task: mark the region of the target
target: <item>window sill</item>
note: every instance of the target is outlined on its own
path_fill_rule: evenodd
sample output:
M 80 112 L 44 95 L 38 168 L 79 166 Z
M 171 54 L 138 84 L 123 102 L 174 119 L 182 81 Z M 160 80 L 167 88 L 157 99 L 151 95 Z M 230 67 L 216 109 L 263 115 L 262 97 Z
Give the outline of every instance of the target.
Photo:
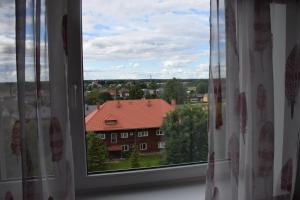
M 132 191 L 137 189 L 141 189 L 155 187 L 163 187 L 169 185 L 176 185 L 184 183 L 188 183 L 197 181 L 198 183 L 201 182 L 205 183 L 205 178 L 207 167 L 207 162 L 202 164 L 196 164 L 180 166 L 159 168 L 150 169 L 133 171 L 118 172 L 106 173 L 102 174 L 88 175 L 88 180 L 86 183 L 85 181 L 81 182 L 81 186 L 76 189 L 76 194 L 87 194 L 95 192 L 108 193 L 118 191 L 126 190 Z
M 197 181 L 187 182 L 183 181 L 170 185 L 156 186 L 140 188 L 133 188 L 125 190 L 125 189 L 117 191 L 104 193 L 100 192 L 96 192 L 91 194 L 86 194 L 76 195 L 76 199 L 81 200 L 99 200 L 103 199 L 116 200 L 156 200 L 154 199 L 161 200 L 176 200 L 191 199 L 205 200 L 205 181 Z

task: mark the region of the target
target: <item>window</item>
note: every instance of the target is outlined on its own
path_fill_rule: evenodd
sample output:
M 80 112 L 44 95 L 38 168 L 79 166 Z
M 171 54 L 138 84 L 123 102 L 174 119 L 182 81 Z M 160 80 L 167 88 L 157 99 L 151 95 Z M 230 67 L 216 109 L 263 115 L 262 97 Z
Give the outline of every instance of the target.
M 118 140 L 118 134 L 116 133 L 111 133 L 111 143 L 113 144 L 117 144 Z
M 141 143 L 140 146 L 140 150 L 143 151 L 147 150 L 147 143 Z
M 165 147 L 165 142 L 159 142 L 158 145 L 159 150 L 160 149 L 164 149 Z
M 119 137 L 124 138 L 128 138 L 128 132 L 125 132 L 120 134 L 121 136 Z
M 97 132 L 115 132 L 110 135 L 110 140 L 106 141 L 107 171 L 130 169 L 125 163 L 129 163 L 129 155 L 123 155 L 122 140 L 126 139 L 126 143 L 137 144 L 136 148 L 140 151 L 147 149 L 147 154 L 143 152 L 142 158 L 151 160 L 152 167 L 159 167 L 163 165 L 186 164 L 195 162 L 206 161 L 207 149 L 190 147 L 188 145 L 202 145 L 206 148 L 207 128 L 207 118 L 202 116 L 206 116 L 208 104 L 201 101 L 200 97 L 208 93 L 208 70 L 197 71 L 202 66 L 208 68 L 209 56 L 204 56 L 199 60 L 199 54 L 204 55 L 209 49 L 209 18 L 201 25 L 195 23 L 200 16 L 202 3 L 197 9 L 187 3 L 173 3 L 166 15 L 160 8 L 164 6 L 156 1 L 144 3 L 143 12 L 131 10 L 132 16 L 121 16 L 123 11 L 119 9 L 121 1 L 104 3 L 113 9 L 109 13 L 101 7 L 95 6 L 87 0 L 82 0 L 83 26 L 83 84 L 84 103 L 94 110 L 85 117 L 85 126 L 86 130 Z M 196 149 L 203 152 L 194 153 L 194 159 L 186 153 L 185 149 Z M 207 40 L 200 39 L 205 26 L 207 30 Z M 191 139 L 198 142 L 182 145 L 180 141 L 186 141 Z M 145 169 L 150 165 L 141 160 L 140 167 Z M 182 149 L 175 159 L 172 152 L 176 152 L 178 147 Z M 188 120 L 196 120 L 199 124 L 194 125 Z M 141 143 L 147 143 L 150 147 L 140 146 Z M 151 10 L 153 2 L 158 9 Z M 167 151 L 162 151 L 167 145 L 171 149 Z M 178 39 L 190 44 L 178 43 Z M 87 143 L 87 149 L 91 148 L 91 143 Z M 181 23 L 175 25 L 173 19 Z M 190 130 L 190 133 L 186 132 L 182 133 L 182 130 Z M 176 145 L 168 145 L 168 143 L 179 143 Z M 176 140 L 173 138 L 172 134 L 176 134 Z M 136 5 L 139 5 L 140 1 L 136 0 Z M 94 18 L 100 19 L 90 21 Z M 194 36 L 196 32 L 198 36 Z
M 98 133 L 97 136 L 99 139 L 105 140 L 106 139 L 106 135 L 103 133 Z
M 117 120 L 105 120 L 105 124 L 108 125 L 116 125 L 117 124 Z
M 161 130 L 157 130 L 156 133 L 156 135 L 164 135 L 164 134 Z
M 147 137 L 148 135 L 148 131 L 139 131 L 138 133 L 138 137 Z
M 77 14 L 82 13 L 82 38 L 78 29 L 81 24 L 76 24 L 76 20 L 80 21 L 80 16 L 75 16 L 71 11 L 70 19 L 75 21 L 74 34 L 70 34 L 70 54 L 69 61 L 70 71 L 73 76 L 69 79 L 71 106 L 71 118 L 73 122 L 72 129 L 74 138 L 76 170 L 80 175 L 77 182 L 79 188 L 88 187 L 84 183 L 88 182 L 95 187 L 104 186 L 105 180 L 113 180 L 120 183 L 118 175 L 122 172 L 121 183 L 143 183 L 148 182 L 141 176 L 146 174 L 157 178 L 170 180 L 179 176 L 186 177 L 195 172 L 192 177 L 197 173 L 197 165 L 184 165 L 204 161 L 206 161 L 206 156 L 202 158 L 195 158 L 181 162 L 173 162 L 169 168 L 169 163 L 164 163 L 165 168 L 160 168 L 161 158 L 160 153 L 157 148 L 158 141 L 151 141 L 152 138 L 157 139 L 155 130 L 166 120 L 175 125 L 177 114 L 170 111 L 180 109 L 190 105 L 190 96 L 187 96 L 186 89 L 195 89 L 198 84 L 206 88 L 208 73 L 200 70 L 208 67 L 209 56 L 205 56 L 209 49 L 209 37 L 205 40 L 197 34 L 209 33 L 209 15 L 206 22 L 196 20 L 201 17 L 202 8 L 198 8 L 199 12 L 192 9 L 203 5 L 191 5 L 185 2 L 175 4 L 170 0 L 171 7 L 166 15 L 157 13 L 146 15 L 148 9 L 143 9 L 143 13 L 130 11 L 136 17 L 127 15 L 121 21 L 116 11 L 121 14 L 128 13 L 119 9 L 118 2 L 104 2 L 115 11 L 106 12 L 102 7 L 92 10 L 97 7 L 86 0 L 82 0 L 82 11 L 76 7 L 76 3 L 68 6 L 77 9 Z M 81 121 L 87 121 L 91 116 L 86 116 L 86 120 L 82 119 L 83 111 L 78 107 L 85 103 L 91 107 L 91 113 L 96 112 L 95 105 L 100 104 L 98 111 L 114 110 L 120 114 L 107 113 L 96 123 L 99 129 L 106 133 L 107 161 L 107 170 L 88 171 L 85 164 L 87 158 L 86 151 L 90 146 L 85 141 L 83 130 L 89 130 L 88 123 L 82 124 Z M 132 170 L 125 173 L 122 173 L 129 168 L 118 167 L 129 161 L 122 153 L 122 144 L 119 139 L 110 132 L 115 131 L 121 133 L 123 128 L 130 131 L 129 146 L 133 143 L 137 143 L 133 148 L 140 150 L 140 143 L 148 143 L 147 151 L 138 154 L 143 158 L 151 158 L 151 162 L 156 164 L 140 163 L 141 169 L 139 174 Z M 175 102 L 164 97 L 169 88 L 175 88 L 179 95 Z M 200 102 L 192 103 L 197 111 L 208 105 Z M 149 1 L 142 4 L 149 4 L 143 8 L 151 8 L 153 3 L 159 3 L 159 1 Z M 130 125 L 129 120 L 141 126 L 125 127 Z M 126 91 L 126 95 L 119 95 L 122 88 Z M 190 173 L 177 173 L 187 168 Z M 131 109 L 140 106 L 136 111 L 139 115 L 134 113 Z M 119 156 L 123 159 L 111 159 L 111 156 Z M 181 14 L 176 11 L 179 9 L 188 14 Z M 149 26 L 143 27 L 144 22 L 150 22 Z M 112 123 L 107 120 L 106 124 L 104 119 L 117 120 Z M 149 130 L 149 133 L 137 133 L 144 130 Z M 187 45 L 180 46 L 179 39 Z M 152 34 L 160 29 L 163 33 Z M 198 28 L 205 24 L 206 30 Z M 92 99 L 99 94 L 101 94 L 99 99 Z M 128 31 L 117 33 L 124 28 Z M 155 88 L 157 92 L 151 92 L 151 88 Z M 190 37 L 191 33 L 195 33 L 195 37 Z M 200 133 L 207 134 L 205 129 Z M 146 32 L 133 31 L 138 30 L 145 30 Z M 160 117 L 152 117 L 158 113 Z M 169 135 L 162 129 L 165 136 Z M 172 142 L 165 138 L 166 143 Z M 162 109 L 162 104 L 168 109 Z M 90 13 L 96 14 L 91 18 Z M 180 20 L 180 24 L 173 22 Z M 189 31 L 183 33 L 178 30 Z M 196 95 L 192 91 L 189 95 Z M 102 176 L 102 172 L 109 173 Z M 112 19 L 115 23 L 109 24 Z M 116 173 L 109 174 L 112 170 Z M 200 23 L 194 24 L 195 20 Z M 137 5 L 141 1 L 136 1 Z M 159 4 L 157 8 L 163 6 Z M 100 20 L 90 20 L 96 18 Z M 144 120 L 149 120 L 146 124 Z M 208 13 L 209 9 L 204 12 Z M 130 27 L 134 29 L 126 29 Z M 100 130 L 92 130 L 96 132 Z
M 129 145 L 127 143 L 126 145 L 122 145 L 122 151 L 129 151 Z

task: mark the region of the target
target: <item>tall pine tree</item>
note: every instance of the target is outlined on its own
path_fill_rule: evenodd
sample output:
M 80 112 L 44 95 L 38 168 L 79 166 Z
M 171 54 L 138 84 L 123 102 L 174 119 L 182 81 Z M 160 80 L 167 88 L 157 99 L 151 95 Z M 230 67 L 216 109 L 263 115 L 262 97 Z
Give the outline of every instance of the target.
M 87 156 L 88 170 L 89 172 L 94 171 L 102 171 L 107 169 L 107 165 L 106 162 L 108 158 L 108 155 L 106 145 L 101 140 L 97 138 L 96 134 L 92 132 L 88 132 L 87 135 Z
M 134 146 L 131 153 L 130 159 L 131 167 L 134 168 L 138 168 L 140 167 L 139 158 L 139 154 L 138 147 L 139 146 L 135 145 Z

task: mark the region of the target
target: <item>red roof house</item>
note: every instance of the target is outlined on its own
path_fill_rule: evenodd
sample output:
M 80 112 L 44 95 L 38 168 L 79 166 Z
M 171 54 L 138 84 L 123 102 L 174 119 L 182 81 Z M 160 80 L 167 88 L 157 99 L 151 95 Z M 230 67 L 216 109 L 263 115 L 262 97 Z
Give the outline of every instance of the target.
M 147 100 L 141 99 L 143 100 L 115 100 L 106 102 L 93 112 L 88 115 L 85 119 L 86 131 L 105 131 L 118 130 L 139 129 L 152 128 L 161 126 L 163 120 L 167 113 L 173 110 L 172 106 L 165 101 L 161 99 L 155 99 Z
M 102 106 L 97 106 L 97 109 L 85 117 L 86 132 L 93 132 L 98 135 L 101 140 L 107 144 L 108 150 L 111 157 L 116 158 L 120 157 L 124 151 L 128 151 L 136 145 L 142 153 L 157 152 L 162 148 L 164 148 L 164 143 L 162 140 L 163 133 L 159 130 L 167 114 L 175 109 L 175 104 L 171 105 L 162 99 L 152 99 L 148 100 L 144 99 L 138 100 L 114 100 L 105 102 Z

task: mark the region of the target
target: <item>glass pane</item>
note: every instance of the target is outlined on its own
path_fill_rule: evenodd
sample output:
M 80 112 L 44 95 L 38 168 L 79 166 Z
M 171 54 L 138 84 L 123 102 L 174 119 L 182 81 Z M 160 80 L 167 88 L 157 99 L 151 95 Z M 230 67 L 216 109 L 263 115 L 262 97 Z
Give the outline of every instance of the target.
M 84 93 L 85 105 L 85 120 L 88 172 L 97 172 L 157 167 L 202 162 L 207 161 L 207 122 L 209 54 L 209 12 L 210 0 L 197 1 L 187 0 L 134 0 L 129 2 L 120 0 L 109 1 L 89 0 L 82 0 Z

